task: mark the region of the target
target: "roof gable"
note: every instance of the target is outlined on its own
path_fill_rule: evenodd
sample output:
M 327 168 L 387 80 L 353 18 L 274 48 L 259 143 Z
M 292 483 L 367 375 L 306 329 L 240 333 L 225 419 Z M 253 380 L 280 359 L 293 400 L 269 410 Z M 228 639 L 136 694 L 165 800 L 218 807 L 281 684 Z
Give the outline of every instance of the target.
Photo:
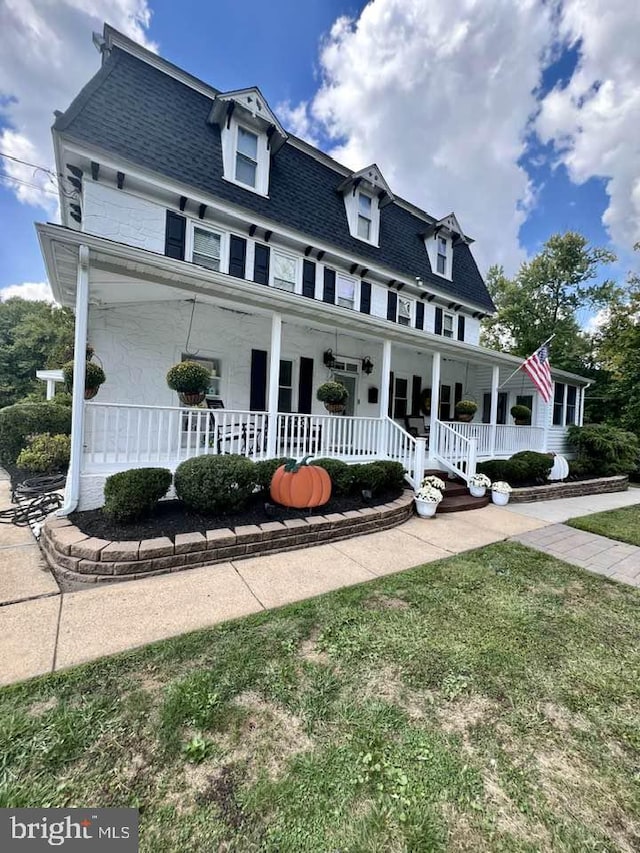
M 268 130 L 271 148 L 274 153 L 286 142 L 288 136 L 257 86 L 245 89 L 232 91 L 225 93 L 220 93 L 215 96 L 212 108 L 208 119 L 222 127 L 227 122 L 236 108 L 264 126 Z

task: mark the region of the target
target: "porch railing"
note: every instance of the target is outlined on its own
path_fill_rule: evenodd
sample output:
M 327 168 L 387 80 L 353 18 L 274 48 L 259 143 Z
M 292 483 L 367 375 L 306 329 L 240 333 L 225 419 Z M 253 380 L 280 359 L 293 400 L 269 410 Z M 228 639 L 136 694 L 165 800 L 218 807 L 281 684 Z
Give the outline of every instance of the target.
M 530 426 L 496 425 L 468 422 L 455 422 L 445 422 L 447 426 L 469 439 L 476 439 L 477 456 L 509 455 L 524 450 L 544 451 L 544 428 Z M 493 430 L 495 430 L 495 444 L 493 436 Z
M 435 434 L 430 436 L 432 447 L 431 454 L 451 472 L 468 482 L 476 471 L 476 439 L 465 436 L 462 432 L 457 429 L 458 423 L 455 428 L 445 422 L 435 421 Z
M 354 461 L 370 461 L 377 457 L 381 431 L 383 423 L 378 418 L 323 415 L 291 414 L 279 414 L 277 418 L 278 425 L 275 446 L 275 456 L 309 456 L 347 459 Z

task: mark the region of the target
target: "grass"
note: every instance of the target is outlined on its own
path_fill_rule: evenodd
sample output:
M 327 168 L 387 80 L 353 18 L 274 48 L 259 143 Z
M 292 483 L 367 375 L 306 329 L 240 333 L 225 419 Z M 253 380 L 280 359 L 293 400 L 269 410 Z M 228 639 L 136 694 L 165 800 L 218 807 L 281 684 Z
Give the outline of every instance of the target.
M 503 543 L 269 613 L 264 613 L 0 691 L 0 806 L 136 805 L 141 811 L 141 851 L 368 851 L 633 851 L 640 847 L 640 647 L 638 643 L 639 591 L 588 574 L 515 543 Z
M 567 523 L 575 528 L 631 544 L 640 547 L 640 504 L 571 519 Z

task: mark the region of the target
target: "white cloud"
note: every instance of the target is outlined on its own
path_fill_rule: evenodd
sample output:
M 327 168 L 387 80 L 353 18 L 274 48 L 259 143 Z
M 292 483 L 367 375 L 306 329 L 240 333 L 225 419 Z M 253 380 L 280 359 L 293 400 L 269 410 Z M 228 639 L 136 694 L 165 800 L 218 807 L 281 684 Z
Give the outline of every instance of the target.
M 150 10 L 146 0 L 0 0 L 0 31 L 3 35 L 0 56 L 0 118 L 5 127 L 0 133 L 0 151 L 23 160 L 53 168 L 53 156 L 50 129 L 54 119 L 53 111 L 66 109 L 78 90 L 99 68 L 100 58 L 91 40 L 92 31 L 101 31 L 104 20 L 151 49 L 146 34 L 150 19 Z M 42 207 L 51 215 L 56 209 L 56 199 L 50 192 L 55 189 L 47 175 L 0 157 L 1 170 L 22 182 L 8 181 L 20 201 Z
M 355 169 L 376 161 L 395 192 L 440 217 L 455 209 L 464 229 L 478 241 L 474 250 L 482 268 L 500 261 L 512 272 L 524 257 L 517 234 L 535 197 L 528 174 L 518 162 L 525 151 L 529 123 L 537 108 L 535 93 L 550 47 L 553 26 L 548 5 L 540 0 L 482 0 L 459 0 L 454 7 L 425 0 L 374 0 L 366 6 L 357 20 L 339 17 L 322 46 L 320 56 L 322 83 L 310 106 L 310 114 L 335 143 L 331 154 Z M 296 125 L 304 127 L 304 116 L 298 116 Z
M 309 113 L 309 105 L 307 101 L 302 101 L 296 106 L 292 106 L 289 100 L 276 105 L 276 113 L 286 129 L 300 138 L 317 147 L 319 143 L 315 132 L 314 123 Z
M 41 301 L 54 302 L 52 291 L 48 283 L 44 282 L 26 282 L 26 283 L 11 285 L 0 289 L 0 301 L 4 302 L 10 298 L 17 297 L 30 301 Z
M 599 310 L 596 314 L 589 317 L 583 325 L 583 331 L 588 334 L 592 335 L 598 333 L 600 330 L 608 325 L 610 318 L 610 309 L 605 307 L 605 308 Z
M 605 178 L 609 203 L 602 220 L 615 244 L 627 252 L 640 237 L 640 148 L 638 132 L 640 125 L 640 14 L 636 3 L 625 0 L 563 0 L 558 19 L 558 34 L 565 44 L 579 47 L 579 63 L 565 89 L 557 86 L 544 98 L 536 126 L 542 141 L 554 143 L 560 161 L 565 164 L 572 182 L 581 183 L 593 177 Z

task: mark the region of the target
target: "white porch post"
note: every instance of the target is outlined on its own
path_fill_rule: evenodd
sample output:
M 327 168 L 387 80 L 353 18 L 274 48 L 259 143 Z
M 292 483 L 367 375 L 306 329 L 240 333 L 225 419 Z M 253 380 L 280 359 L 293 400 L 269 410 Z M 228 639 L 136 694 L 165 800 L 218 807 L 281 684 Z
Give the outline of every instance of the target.
M 437 429 L 439 409 L 440 393 L 441 355 L 439 351 L 433 353 L 432 358 L 431 398 L 431 403 L 429 437 L 429 454 L 432 459 L 437 443 Z
M 492 458 L 495 454 L 497 430 L 497 420 L 498 398 L 500 379 L 500 369 L 498 365 L 493 365 L 492 370 L 491 399 L 490 410 L 491 437 L 490 438 L 490 455 Z
M 579 406 L 578 425 L 583 427 L 584 421 L 585 393 L 589 385 L 578 388 L 579 400 Z
M 85 387 L 89 284 L 89 248 L 85 245 L 79 245 L 76 289 L 73 384 L 72 393 L 72 411 L 70 459 L 65 491 L 65 499 L 62 507 L 57 511 L 57 515 L 64 516 L 74 511 L 78 505 L 80 486 L 80 472 L 82 464 L 84 420 L 85 407 L 84 396 Z
M 268 422 L 267 445 L 267 459 L 276 457 L 278 431 L 278 401 L 282 327 L 282 316 L 275 312 L 272 316 L 268 387 Z
M 390 399 L 391 350 L 392 346 L 390 340 L 384 338 L 383 345 L 381 372 L 381 385 L 379 399 L 379 408 L 380 428 L 378 440 L 378 458 L 385 459 L 388 455 L 388 432 L 389 426 L 386 420 L 388 415 Z

